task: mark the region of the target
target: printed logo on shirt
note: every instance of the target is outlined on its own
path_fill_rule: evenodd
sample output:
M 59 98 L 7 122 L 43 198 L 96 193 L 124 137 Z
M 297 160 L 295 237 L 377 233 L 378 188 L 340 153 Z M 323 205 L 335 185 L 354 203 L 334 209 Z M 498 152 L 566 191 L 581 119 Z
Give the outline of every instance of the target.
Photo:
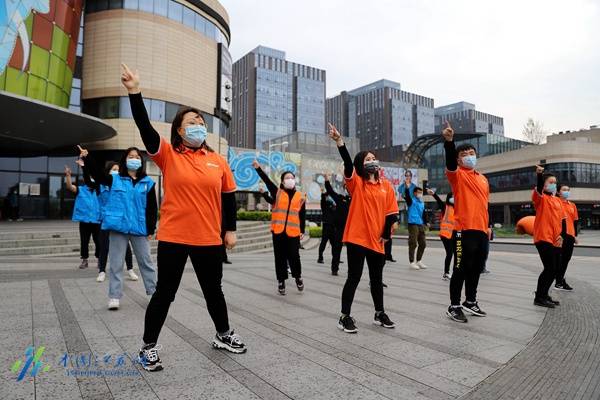
M 206 165 L 210 167 L 217 168 L 219 168 L 219 165 L 209 162 L 207 162 Z

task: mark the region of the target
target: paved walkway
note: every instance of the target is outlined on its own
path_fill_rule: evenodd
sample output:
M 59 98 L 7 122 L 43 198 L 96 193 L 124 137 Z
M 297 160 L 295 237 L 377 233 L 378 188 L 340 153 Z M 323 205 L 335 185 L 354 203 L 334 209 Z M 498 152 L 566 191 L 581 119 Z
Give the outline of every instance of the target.
M 0 261 L 0 329 L 0 399 L 290 399 L 452 399 L 462 397 L 470 399 L 598 399 L 600 353 L 598 343 L 600 271 L 596 268 L 598 258 L 575 256 L 569 274 L 575 293 L 554 293 L 565 305 L 549 311 L 532 306 L 532 296 L 539 269 L 538 255 L 492 252 L 488 266 L 493 272 L 481 278 L 480 303 L 490 315 L 486 318 L 470 318 L 468 324 L 456 324 L 443 315 L 448 302 L 447 283 L 440 279 L 443 250 L 431 247 L 426 254 L 429 270 L 411 271 L 407 268 L 405 245 L 393 248 L 399 262 L 385 267 L 386 309 L 398 327 L 388 331 L 371 324 L 373 310 L 366 274 L 359 287 L 352 310 L 360 331 L 355 335 L 347 335 L 336 328 L 341 290 L 345 276 L 331 277 L 327 267 L 316 263 L 316 249 L 302 252 L 306 290 L 303 294 L 290 287 L 287 297 L 276 294 L 272 254 L 232 255 L 233 265 L 226 266 L 223 283 L 232 325 L 250 348 L 244 356 L 220 352 L 209 347 L 214 331 L 198 284 L 189 265 L 160 338 L 164 371 L 150 375 L 126 358 L 139 348 L 147 299 L 141 282 L 127 282 L 121 310 L 114 312 L 107 311 L 107 283 L 96 284 L 94 270 L 77 271 L 78 258 L 6 258 Z M 33 379 L 28 372 L 20 382 L 16 380 L 26 360 L 25 349 L 32 345 L 45 347 L 39 372 Z M 68 374 L 100 373 L 105 376 L 73 376 Z M 23 364 L 11 371 L 16 360 Z

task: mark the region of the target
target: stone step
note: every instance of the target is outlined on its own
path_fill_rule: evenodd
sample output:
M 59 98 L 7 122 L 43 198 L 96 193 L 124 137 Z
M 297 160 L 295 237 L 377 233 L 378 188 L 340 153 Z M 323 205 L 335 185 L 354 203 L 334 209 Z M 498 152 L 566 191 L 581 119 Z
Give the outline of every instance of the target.
M 79 239 L 68 239 L 70 243 L 62 244 L 41 245 L 24 247 L 12 247 L 0 248 L 0 257 L 5 256 L 18 256 L 41 255 L 64 254 L 76 254 L 80 252 Z M 240 247 L 250 244 L 263 244 L 272 246 L 271 233 L 263 230 L 262 232 L 247 234 L 239 234 L 237 242 Z M 89 248 L 90 255 L 94 253 L 95 249 L 93 242 L 91 242 Z M 151 240 L 151 249 L 155 249 L 158 243 L 156 240 Z M 261 246 L 256 248 L 262 248 Z
M 4 231 L 0 232 L 0 243 L 9 240 L 27 240 L 42 239 L 65 238 L 70 238 L 72 237 L 79 238 L 79 234 L 77 224 L 73 222 L 72 229 L 50 230 L 43 231 L 25 230 L 20 231 L 15 228 L 15 231 Z M 237 233 L 256 232 L 263 230 L 269 230 L 269 223 L 261 221 L 239 221 L 237 225 Z

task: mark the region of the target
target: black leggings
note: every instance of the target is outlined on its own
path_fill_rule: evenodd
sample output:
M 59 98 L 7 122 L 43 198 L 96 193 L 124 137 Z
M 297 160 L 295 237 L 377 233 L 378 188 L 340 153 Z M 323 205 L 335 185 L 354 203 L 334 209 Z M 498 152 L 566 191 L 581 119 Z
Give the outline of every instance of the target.
M 100 250 L 98 260 L 98 264 L 99 272 L 105 272 L 108 257 L 110 240 L 109 239 L 110 235 L 110 231 L 104 230 L 100 230 L 99 235 L 99 240 Z M 133 264 L 131 247 L 129 243 L 127 243 L 127 247 L 125 255 L 125 262 L 128 270 L 133 269 Z
M 348 275 L 342 293 L 342 307 L 341 312 L 345 315 L 350 315 L 351 308 L 356 290 L 361 278 L 365 260 L 368 266 L 370 282 L 370 289 L 373 300 L 375 311 L 384 311 L 383 298 L 383 294 L 382 273 L 385 262 L 385 255 L 355 244 L 350 243 L 346 243 L 348 264 Z
M 156 289 L 148 305 L 145 315 L 145 322 L 143 339 L 145 344 L 156 343 L 163 325 L 166 319 L 170 305 L 174 301 L 188 257 L 190 258 L 205 299 L 208 311 L 218 333 L 223 334 L 229 331 L 227 307 L 221 285 L 222 275 L 222 250 L 221 245 L 211 246 L 195 246 L 159 241 L 157 259 L 157 284 Z
M 573 253 L 575 238 L 569 235 L 566 235 L 563 244 L 561 252 L 560 262 L 556 276 L 556 283 L 563 283 L 567 268 Z
M 87 260 L 89 256 L 89 245 L 90 237 L 92 238 L 95 245 L 95 257 L 98 258 L 100 245 L 98 240 L 98 236 L 100 229 L 100 224 L 81 222 L 79 223 L 80 243 L 80 253 L 81 259 Z
M 342 241 L 344 229 L 341 227 L 336 227 L 335 232 L 331 240 L 332 248 L 332 259 L 331 268 L 332 272 L 338 272 L 339 268 L 341 253 L 343 245 Z
M 332 256 L 333 254 L 334 239 L 335 231 L 335 227 L 330 224 L 325 224 L 324 222 L 322 229 L 322 236 L 318 251 L 318 259 L 321 260 L 323 259 L 323 254 L 326 247 L 328 240 L 332 246 Z
M 297 278 L 301 278 L 301 264 L 299 251 L 300 243 L 300 237 L 289 237 L 286 233 L 276 234 L 272 233 L 275 262 L 276 276 L 279 283 L 288 279 L 288 272 L 287 270 L 288 262 L 291 270 L 292 277 Z
M 446 254 L 445 256 L 444 265 L 444 274 L 448 274 L 450 270 L 450 266 L 455 250 L 455 238 L 453 237 L 449 238 L 441 237 L 441 240 L 444 246 Z
M 468 302 L 476 302 L 477 290 L 480 274 L 485 264 L 486 254 L 485 248 L 488 237 L 486 232 L 475 230 L 468 230 L 455 233 L 455 264 L 450 283 L 450 295 L 451 305 L 456 306 L 460 305 L 463 282 L 465 287 L 465 297 Z
M 552 283 L 556 276 L 558 266 L 560 262 L 561 249 L 548 242 L 540 241 L 535 244 L 541 259 L 543 265 L 543 269 L 539 277 L 536 292 L 536 298 L 542 299 L 547 296 Z

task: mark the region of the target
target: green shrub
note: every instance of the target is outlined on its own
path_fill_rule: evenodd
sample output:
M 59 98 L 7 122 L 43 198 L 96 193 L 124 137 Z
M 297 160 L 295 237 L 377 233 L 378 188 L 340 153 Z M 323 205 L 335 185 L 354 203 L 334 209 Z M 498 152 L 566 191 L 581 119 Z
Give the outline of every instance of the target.
M 241 221 L 271 221 L 271 213 L 267 211 L 237 211 L 237 219 Z
M 321 238 L 322 236 L 322 227 L 309 227 L 309 236 L 312 238 Z

